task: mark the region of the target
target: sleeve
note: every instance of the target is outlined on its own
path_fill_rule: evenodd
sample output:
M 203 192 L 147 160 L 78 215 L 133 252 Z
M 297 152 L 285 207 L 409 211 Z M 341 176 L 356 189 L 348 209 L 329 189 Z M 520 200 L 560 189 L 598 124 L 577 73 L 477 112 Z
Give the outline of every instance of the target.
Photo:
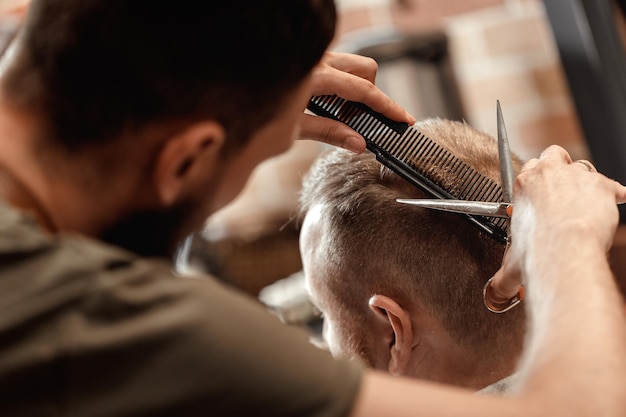
M 312 346 L 305 330 L 283 324 L 253 298 L 226 287 L 211 278 L 180 278 L 162 270 L 158 275 L 154 268 L 136 266 L 130 271 L 125 269 L 103 279 L 84 301 L 80 315 L 67 320 L 64 326 L 65 353 L 62 367 L 65 408 L 70 416 L 252 416 L 305 416 L 328 417 L 349 415 L 360 385 L 362 369 L 356 362 L 334 360 L 328 353 Z

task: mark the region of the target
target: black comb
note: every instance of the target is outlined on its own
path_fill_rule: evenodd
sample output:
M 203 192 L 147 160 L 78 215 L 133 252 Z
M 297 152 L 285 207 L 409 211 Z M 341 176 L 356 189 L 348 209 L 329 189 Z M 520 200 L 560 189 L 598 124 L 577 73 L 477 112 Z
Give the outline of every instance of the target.
M 408 124 L 393 121 L 361 103 L 346 100 L 336 95 L 312 96 L 307 106 L 310 111 L 319 116 L 327 117 L 347 124 L 365 138 L 367 149 L 373 153 L 378 161 L 411 183 L 434 197 L 446 199 L 502 202 L 502 190 L 499 184 L 476 170 L 455 155 Z M 508 227 L 506 219 L 462 214 L 479 228 L 503 244 L 507 244 L 507 231 Z M 439 182 L 443 172 L 446 177 L 455 177 L 459 179 L 451 189 L 445 189 Z

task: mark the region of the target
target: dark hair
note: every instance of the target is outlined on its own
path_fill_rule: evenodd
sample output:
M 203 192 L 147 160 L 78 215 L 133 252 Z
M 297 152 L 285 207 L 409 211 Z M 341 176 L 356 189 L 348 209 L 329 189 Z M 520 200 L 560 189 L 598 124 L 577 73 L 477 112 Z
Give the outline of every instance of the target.
M 62 144 L 69 150 L 114 139 L 129 129 L 133 131 L 162 122 L 213 118 L 225 125 L 229 147 L 243 145 L 253 131 L 273 117 L 282 104 L 284 96 L 302 80 L 320 59 L 333 37 L 336 21 L 336 12 L 333 0 L 242 0 L 238 1 L 92 0 L 32 0 L 20 38 L 15 59 L 9 69 L 3 85 L 6 94 L 15 105 L 38 112 L 44 123 L 45 134 Z
M 340 267 L 335 277 L 332 273 L 322 276 L 333 300 L 323 300 L 332 308 L 337 308 L 358 322 L 367 310 L 367 301 L 372 294 L 380 293 L 392 296 L 403 305 L 419 305 L 431 311 L 443 324 L 459 344 L 481 355 L 506 353 L 514 356 L 511 347 L 520 349 L 524 325 L 524 308 L 518 308 L 501 315 L 489 312 L 482 303 L 482 289 L 486 282 L 499 268 L 505 247 L 473 225 L 461 215 L 417 208 L 396 202 L 396 198 L 424 198 L 429 196 L 380 164 L 370 152 L 357 155 L 337 148 L 328 152 L 317 160 L 305 177 L 300 197 L 300 219 L 315 205 L 322 205 L 321 214 L 328 245 L 323 252 L 326 264 Z M 493 138 L 463 123 L 430 118 L 417 124 L 418 129 L 485 175 L 500 183 L 497 144 Z M 515 168 L 519 171 L 522 161 L 514 157 Z M 449 185 L 459 180 L 448 176 L 445 180 Z

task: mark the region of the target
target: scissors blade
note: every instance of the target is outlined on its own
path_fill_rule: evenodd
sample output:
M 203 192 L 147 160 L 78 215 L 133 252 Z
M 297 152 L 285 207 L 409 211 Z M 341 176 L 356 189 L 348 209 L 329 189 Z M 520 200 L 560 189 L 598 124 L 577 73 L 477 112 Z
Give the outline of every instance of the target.
M 514 171 L 508 138 L 502 114 L 500 102 L 497 99 L 497 120 L 498 142 L 498 149 L 500 169 L 501 182 L 503 201 L 510 204 L 512 201 L 514 175 Z
M 512 204 L 508 203 L 474 201 L 459 200 L 439 199 L 396 199 L 397 202 L 432 209 L 451 212 L 490 217 L 510 218 L 512 211 Z

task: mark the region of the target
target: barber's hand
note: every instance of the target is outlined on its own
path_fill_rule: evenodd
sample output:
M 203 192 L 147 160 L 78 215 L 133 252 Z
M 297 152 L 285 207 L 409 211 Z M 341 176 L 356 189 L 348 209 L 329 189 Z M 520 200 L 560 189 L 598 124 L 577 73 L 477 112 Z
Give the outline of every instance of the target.
M 378 67 L 376 62 L 370 58 L 354 54 L 331 52 L 327 52 L 313 72 L 313 88 L 312 95 L 328 95 L 335 94 L 348 100 L 363 103 L 392 120 L 411 124 L 415 123 L 415 118 L 408 114 L 399 104 L 395 102 L 375 86 L 375 78 Z M 300 139 L 311 139 L 321 141 L 359 153 L 365 149 L 365 140 L 352 129 L 343 123 L 326 118 L 303 114 L 301 121 Z
M 511 220 L 511 233 L 512 241 L 507 250 L 502 267 L 494 277 L 491 287 L 494 293 L 506 299 L 515 295 L 521 283 L 521 271 L 529 251 L 539 251 L 557 241 L 560 249 L 569 250 L 575 255 L 577 245 L 595 245 L 606 252 L 610 249 L 619 219 L 617 204 L 626 202 L 626 187 L 598 173 L 588 161 L 572 161 L 568 153 L 560 146 L 551 146 L 542 153 L 539 159 L 532 159 L 525 164 L 516 180 L 514 188 L 514 211 Z

